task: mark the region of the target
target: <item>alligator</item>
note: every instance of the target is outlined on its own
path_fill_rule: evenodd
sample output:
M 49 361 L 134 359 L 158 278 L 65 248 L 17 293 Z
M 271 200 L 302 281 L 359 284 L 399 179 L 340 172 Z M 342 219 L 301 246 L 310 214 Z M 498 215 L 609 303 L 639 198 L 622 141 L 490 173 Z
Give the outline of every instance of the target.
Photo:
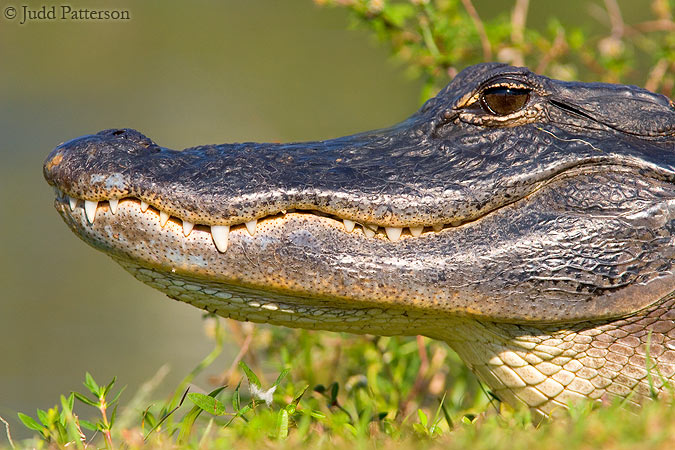
M 316 142 L 207 145 L 176 151 L 162 147 L 133 129 L 112 129 L 74 139 L 55 148 L 44 162 L 44 176 L 56 193 L 55 208 L 79 238 L 110 256 L 136 278 L 175 299 L 224 317 L 283 326 L 380 335 L 422 335 L 445 341 L 501 401 L 530 408 L 540 417 L 554 416 L 581 399 L 603 401 L 620 396 L 635 406 L 655 397 L 669 397 L 675 377 L 675 105 L 668 98 L 634 86 L 557 81 L 518 67 L 486 62 L 466 69 L 408 119 L 389 128 Z

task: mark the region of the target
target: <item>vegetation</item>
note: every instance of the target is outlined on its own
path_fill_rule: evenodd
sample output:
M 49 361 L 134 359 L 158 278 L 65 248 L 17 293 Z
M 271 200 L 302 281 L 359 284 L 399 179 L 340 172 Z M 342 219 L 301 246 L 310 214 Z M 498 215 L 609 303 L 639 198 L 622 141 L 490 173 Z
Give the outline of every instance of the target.
M 626 409 L 618 402 L 604 407 L 590 402 L 571 409 L 566 417 L 551 423 L 535 423 L 527 411 L 514 411 L 492 399 L 444 346 L 424 339 L 379 338 L 284 330 L 278 328 L 256 327 L 211 317 L 206 321 L 215 342 L 214 350 L 180 383 L 172 397 L 162 402 L 147 405 L 148 388 L 141 389 L 117 414 L 117 404 L 124 396 L 115 388 L 115 380 L 100 386 L 89 373 L 85 375 L 86 394 L 74 393 L 60 397 L 60 403 L 47 411 L 38 410 L 35 417 L 19 413 L 20 420 L 39 435 L 30 440 L 12 443 L 16 448 L 129 448 L 295 448 L 299 446 L 330 449 L 357 448 L 467 448 L 478 449 L 538 447 L 552 449 L 597 448 L 601 449 L 672 448 L 675 443 L 675 407 L 664 402 L 650 403 L 637 414 Z M 186 387 L 199 373 L 211 370 L 223 346 L 223 323 L 230 325 L 229 335 L 241 336 L 241 351 L 230 369 L 213 381 L 219 386 L 209 392 L 198 392 L 196 386 Z M 277 360 L 277 366 L 264 370 L 256 363 L 263 359 Z M 280 348 L 270 344 L 281 340 L 286 343 Z M 91 413 L 94 419 L 81 419 Z
M 626 23 L 617 0 L 588 2 L 588 11 L 580 11 L 579 18 L 590 15 L 598 21 L 592 30 L 584 29 L 580 23 L 563 23 L 552 17 L 542 30 L 527 24 L 529 0 L 506 2 L 501 14 L 489 20 L 483 20 L 471 0 L 314 0 L 317 4 L 343 7 L 349 9 L 356 25 L 373 31 L 411 71 L 414 76 L 423 77 L 426 83 L 423 99 L 430 97 L 466 66 L 487 61 L 498 61 L 519 66 L 526 65 L 536 72 L 560 79 L 630 83 L 671 96 L 675 88 L 675 24 L 673 20 L 674 0 L 651 0 L 648 6 L 652 17 L 640 23 Z
M 206 322 L 215 344 L 214 349 L 176 388 L 170 399 L 151 404 L 152 390 L 147 386 L 133 396 L 116 389 L 116 379 L 102 386 L 89 374 L 84 375 L 86 392 L 61 396 L 58 405 L 34 415 L 18 414 L 21 421 L 37 434 L 32 440 L 13 442 L 7 425 L 8 446 L 20 448 L 239 448 L 294 448 L 300 445 L 315 448 L 497 448 L 598 449 L 675 448 L 675 406 L 666 402 L 652 402 L 637 413 L 627 410 L 619 402 L 599 408 L 597 403 L 579 404 L 556 422 L 535 423 L 527 411 L 513 411 L 493 398 L 446 345 L 423 338 L 356 336 L 252 326 L 210 317 Z M 615 0 L 596 5 L 596 15 L 605 23 L 594 33 L 552 19 L 543 31 L 527 27 L 528 0 L 515 0 L 511 11 L 483 21 L 470 0 L 314 0 L 320 4 L 349 8 L 358 25 L 373 30 L 414 73 L 427 81 L 422 97 L 427 98 L 466 65 L 492 59 L 531 67 L 538 72 L 561 78 L 590 78 L 613 82 L 633 82 L 672 96 L 675 84 L 675 26 L 672 0 L 655 0 L 650 3 L 653 20 L 627 25 Z M 227 371 L 214 376 L 224 338 L 223 322 L 241 350 Z M 208 393 L 191 384 L 196 375 L 210 373 L 213 385 Z M 155 386 L 162 380 L 160 373 L 148 386 Z

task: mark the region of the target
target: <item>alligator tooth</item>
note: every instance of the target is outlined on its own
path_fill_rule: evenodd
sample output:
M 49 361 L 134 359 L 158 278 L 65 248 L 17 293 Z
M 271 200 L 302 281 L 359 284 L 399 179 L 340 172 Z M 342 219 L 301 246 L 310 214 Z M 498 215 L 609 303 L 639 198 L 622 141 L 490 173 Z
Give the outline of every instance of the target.
M 109 204 L 112 214 L 114 214 L 116 213 L 119 201 L 119 199 L 109 199 Z
M 370 238 L 374 237 L 374 236 L 376 232 L 377 231 L 371 228 L 374 225 L 369 225 L 365 224 L 363 225 L 362 225 L 364 233 L 365 236 Z
M 418 237 L 422 234 L 424 227 L 422 226 L 418 227 L 410 227 L 410 232 L 413 237 Z
M 439 232 L 443 229 L 443 224 L 436 224 L 432 226 L 432 227 L 434 231 Z
M 397 241 L 400 237 L 402 232 L 402 228 L 398 227 L 385 227 L 385 231 L 389 239 L 393 242 Z
M 85 200 L 85 207 L 84 205 L 86 216 L 88 221 L 93 224 L 95 217 L 96 212 L 98 203 L 98 201 L 93 201 Z
M 147 211 L 149 204 L 143 201 L 141 201 L 140 205 L 140 209 L 142 213 L 143 212 Z
M 211 226 L 211 231 L 212 237 L 216 247 L 219 252 L 223 253 L 227 250 L 229 237 L 230 226 Z
M 71 212 L 72 211 L 75 209 L 77 203 L 77 199 L 76 199 L 72 197 L 68 196 L 68 199 Z
M 246 222 L 245 225 L 250 235 L 252 236 L 255 234 L 256 230 L 257 223 L 257 219 L 253 219 L 253 220 Z
M 343 219 L 344 226 L 347 232 L 351 232 L 354 230 L 355 226 L 355 222 L 351 220 L 345 219 Z
M 167 212 L 163 211 L 160 211 L 160 224 L 162 228 L 165 226 L 170 216 Z
M 187 238 L 191 232 L 194 226 L 194 223 L 193 223 L 183 220 L 182 225 L 183 223 L 183 233 Z

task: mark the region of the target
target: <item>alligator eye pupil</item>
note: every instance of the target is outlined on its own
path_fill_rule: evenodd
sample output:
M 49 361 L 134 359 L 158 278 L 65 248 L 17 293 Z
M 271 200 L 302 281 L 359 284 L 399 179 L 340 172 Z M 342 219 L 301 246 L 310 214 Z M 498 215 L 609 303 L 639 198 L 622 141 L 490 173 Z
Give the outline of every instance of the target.
M 525 89 L 516 89 L 504 87 L 495 87 L 486 90 L 481 97 L 481 102 L 484 108 L 489 112 L 496 115 L 506 115 L 511 114 L 520 110 L 525 106 L 529 98 L 529 90 Z

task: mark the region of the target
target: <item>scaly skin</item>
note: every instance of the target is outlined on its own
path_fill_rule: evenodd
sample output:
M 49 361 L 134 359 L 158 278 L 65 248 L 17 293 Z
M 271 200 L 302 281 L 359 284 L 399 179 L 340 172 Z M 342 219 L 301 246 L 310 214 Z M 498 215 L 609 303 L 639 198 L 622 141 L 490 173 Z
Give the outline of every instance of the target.
M 288 144 L 237 144 L 197 147 L 180 152 L 164 149 L 134 130 L 109 130 L 61 144 L 48 156 L 43 173 L 57 191 L 55 206 L 69 227 L 84 241 L 110 255 L 137 278 L 174 298 L 226 317 L 296 327 L 388 335 L 425 335 L 446 341 L 499 398 L 513 405 L 524 405 L 547 417 L 579 398 L 628 397 L 634 404 L 668 392 L 668 383 L 675 380 L 675 107 L 667 98 L 630 86 L 560 82 L 497 63 L 469 67 L 411 118 L 391 128 L 326 141 Z M 513 102 L 505 108 L 493 102 L 495 97 Z

